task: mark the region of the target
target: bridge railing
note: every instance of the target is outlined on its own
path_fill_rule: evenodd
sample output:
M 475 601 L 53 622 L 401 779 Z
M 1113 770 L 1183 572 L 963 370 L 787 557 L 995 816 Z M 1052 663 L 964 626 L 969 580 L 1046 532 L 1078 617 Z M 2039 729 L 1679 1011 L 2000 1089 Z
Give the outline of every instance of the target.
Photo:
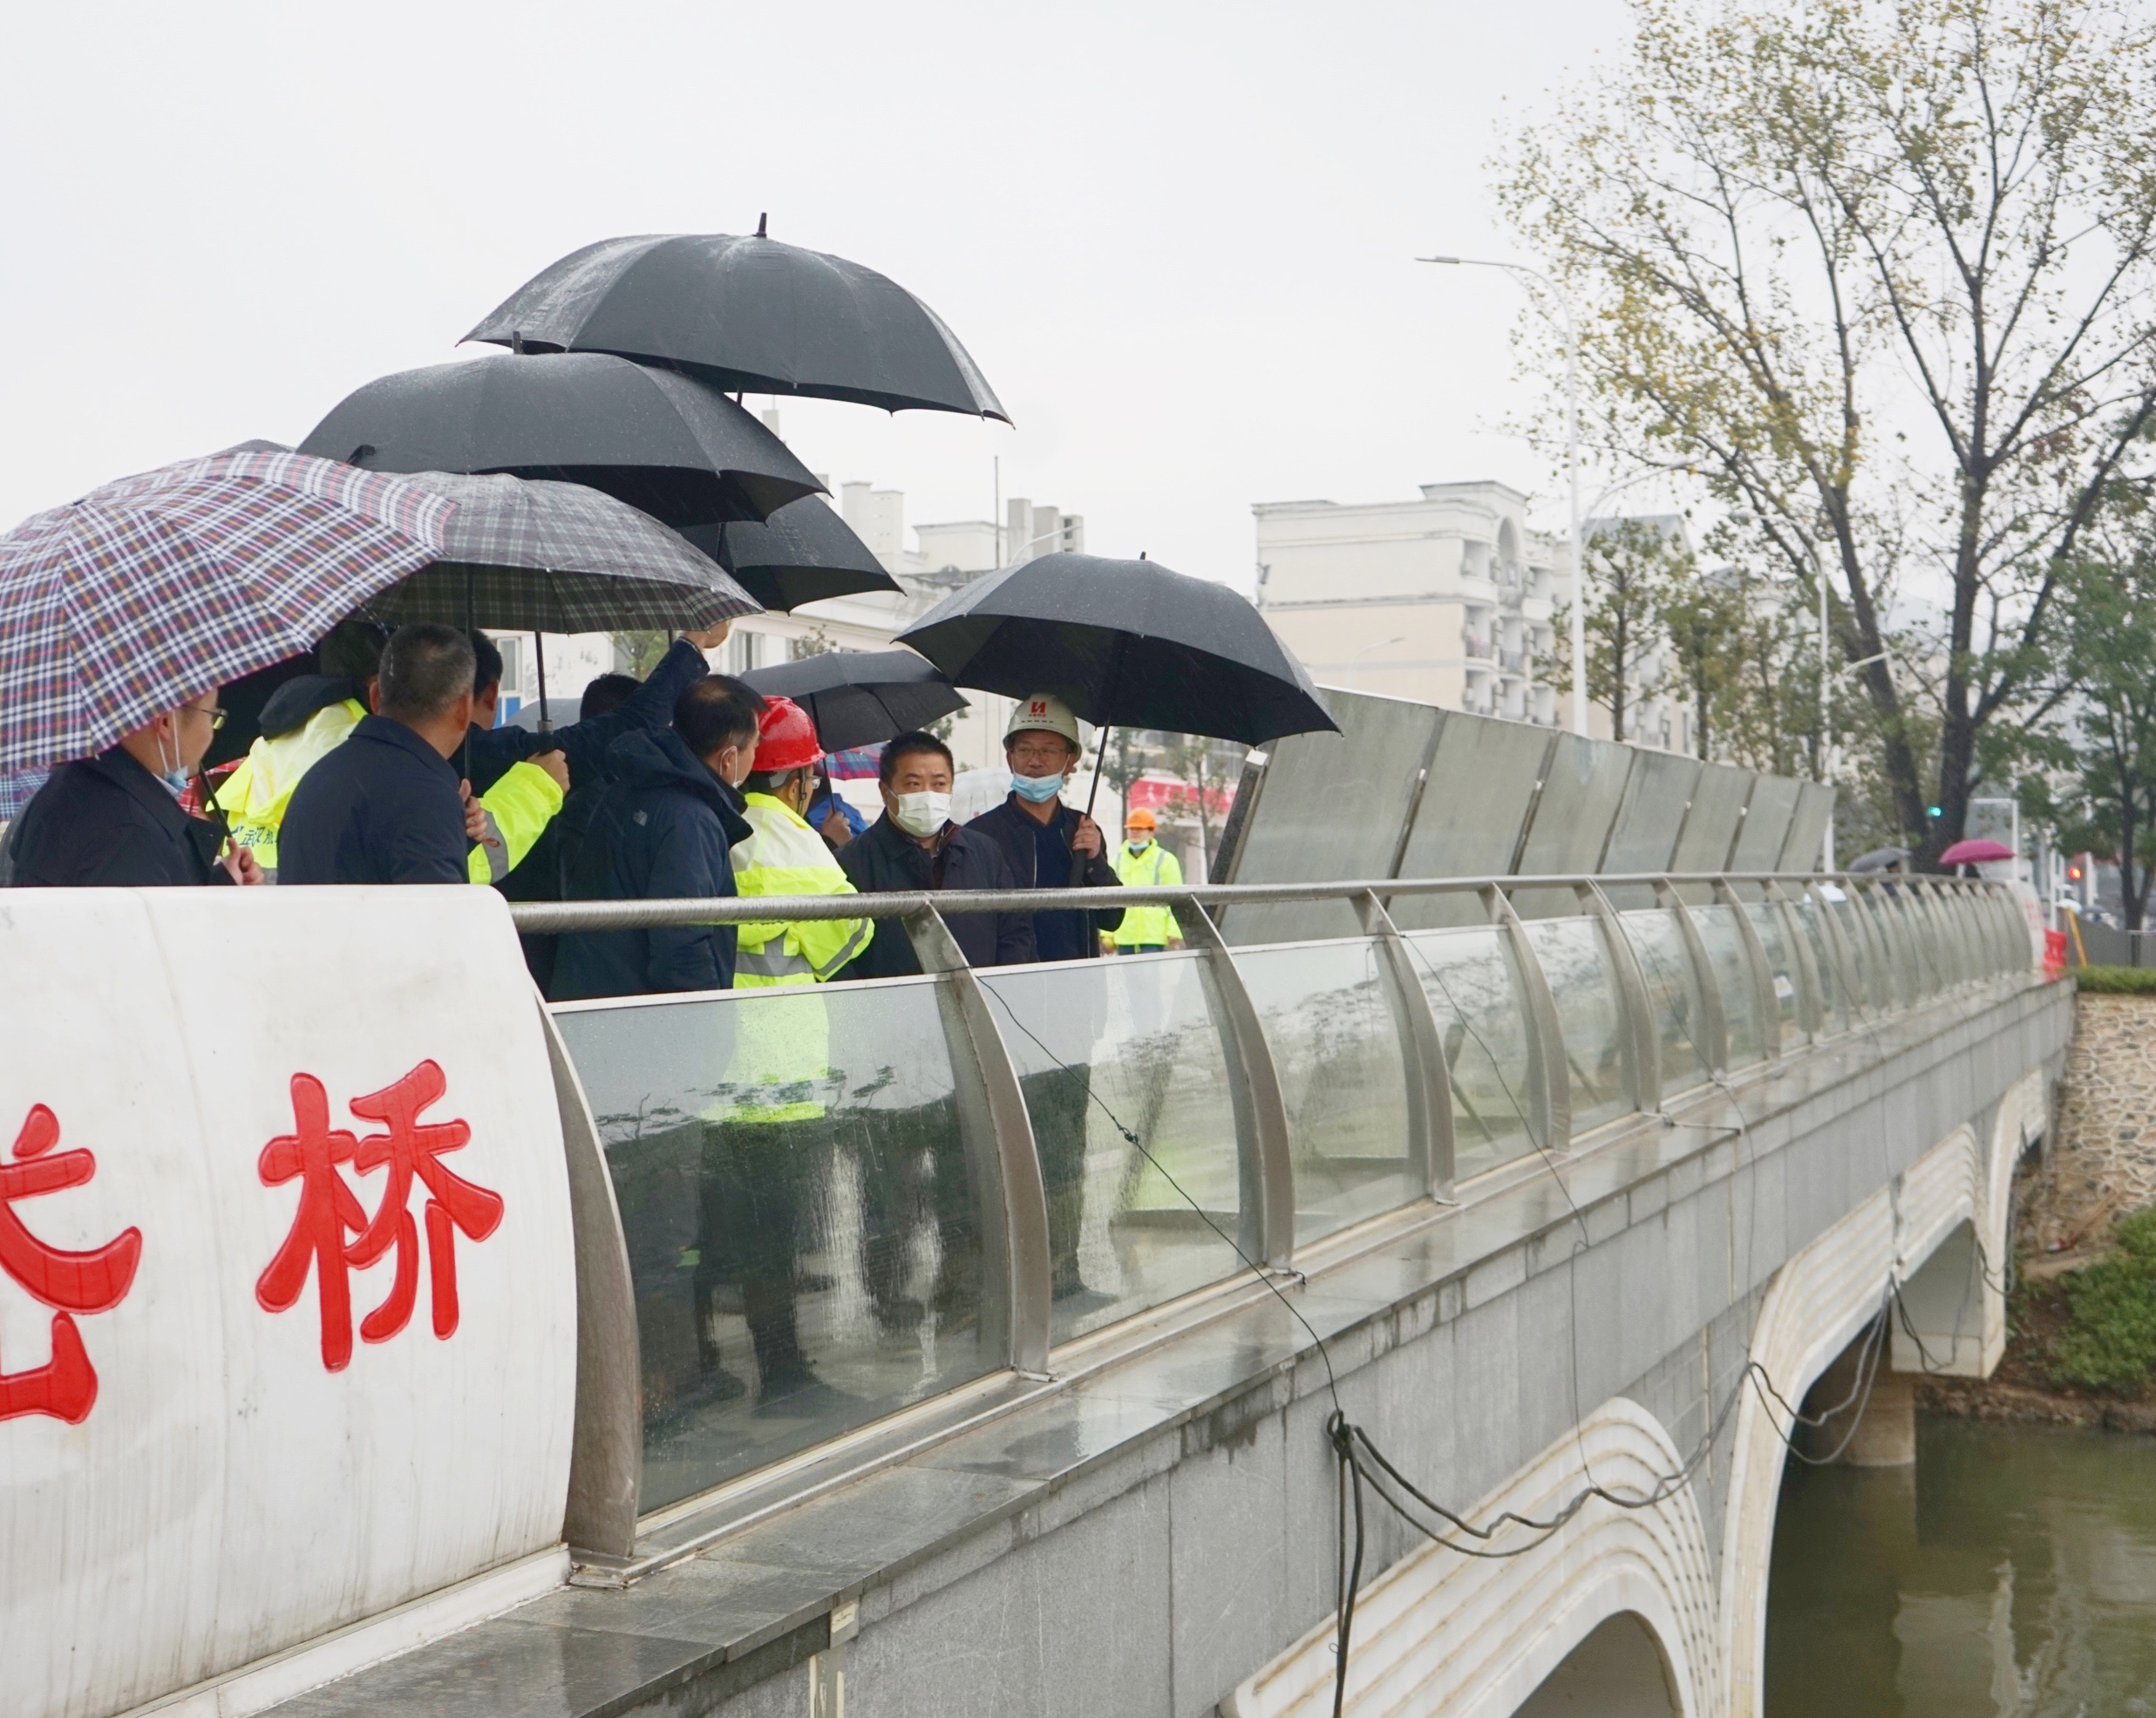
M 1538 1155 L 1561 1159 L 1587 1136 L 1703 1084 L 2033 965 L 2021 910 L 2003 885 L 1933 879 L 1730 873 L 1713 875 L 1502 877 L 1118 891 L 1115 905 L 1171 905 L 1186 946 L 1121 959 L 976 970 L 966 966 L 942 913 L 1104 906 L 1092 891 L 516 905 L 527 934 L 868 915 L 913 942 L 922 976 L 802 988 L 556 1003 L 549 1010 L 595 1125 L 618 1214 L 618 1246 L 580 1241 L 580 1262 L 629 1316 L 587 1319 L 577 1459 L 572 1536 L 595 1551 L 627 1555 L 639 1513 L 666 1509 L 992 1373 L 1047 1374 L 1059 1346 L 1236 1275 L 1250 1261 L 1283 1271 L 1323 1238 Z M 1345 900 L 1361 930 L 1347 938 L 1230 946 L 1219 922 L 1246 905 Z M 1391 909 L 1413 899 L 1441 927 L 1402 930 Z

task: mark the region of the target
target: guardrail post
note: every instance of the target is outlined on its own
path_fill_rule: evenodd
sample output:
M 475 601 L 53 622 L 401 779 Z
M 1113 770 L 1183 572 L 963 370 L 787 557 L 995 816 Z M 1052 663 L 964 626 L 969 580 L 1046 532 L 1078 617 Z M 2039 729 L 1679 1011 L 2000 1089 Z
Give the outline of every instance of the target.
M 1260 1256 L 1268 1269 L 1286 1270 L 1292 1266 L 1295 1219 L 1293 1163 L 1287 1116 L 1276 1070 L 1255 1005 L 1215 923 L 1201 906 L 1192 900 L 1174 907 L 1187 947 L 1205 952 L 1225 1015 L 1224 1047 L 1229 1057 L 1230 1090 L 1243 1168 L 1243 1198 L 1255 1200 Z
M 977 1137 L 983 1128 L 994 1145 L 993 1165 L 1001 1199 L 981 1201 L 990 1231 L 983 1237 L 987 1280 L 1004 1287 L 1001 1307 L 983 1306 L 984 1320 L 992 1312 L 1002 1314 L 1009 1364 L 1023 1374 L 1043 1375 L 1048 1371 L 1051 1271 L 1044 1189 L 1035 1141 L 1015 1063 L 994 1016 L 990 999 L 937 911 L 928 906 L 904 914 L 901 920 L 923 972 L 948 977 L 965 1042 L 951 1044 L 964 1137 Z M 976 1175 L 987 1167 L 968 1150 Z M 965 1125 L 966 1109 L 976 1109 L 975 1126 Z M 969 1090 L 969 1072 L 978 1081 L 977 1090 Z M 983 1330 L 984 1344 L 996 1333 Z
M 1836 903 L 1826 899 L 1822 884 L 1815 883 L 1808 886 L 1829 952 L 1835 964 L 1852 1026 L 1866 1015 L 1880 1012 L 1877 999 L 1860 973 L 1848 932 L 1833 909 Z M 1846 881 L 1833 885 L 1846 899 L 1854 899 Z
M 1928 964 L 1915 944 L 1913 930 L 1899 911 L 1894 898 L 1876 888 L 1861 889 L 1853 883 L 1848 889 L 1860 926 L 1872 934 L 1875 947 L 1884 948 L 1881 968 L 1888 994 L 1881 1005 L 1887 1010 L 1915 1006 L 1928 987 Z
M 1630 1097 L 1635 1110 L 1652 1113 L 1661 1110 L 1661 1076 L 1659 1058 L 1659 1033 L 1637 956 L 1611 903 L 1598 885 L 1587 881 L 1575 886 L 1575 894 L 1600 924 L 1615 974 L 1625 1030 L 1622 1047 Z
M 1390 990 L 1407 1068 L 1409 1152 L 1424 1190 L 1440 1202 L 1452 1203 L 1454 1172 L 1454 1124 L 1451 1103 L 1450 1077 L 1437 1019 L 1413 964 L 1414 955 L 1374 892 L 1364 891 L 1352 900 L 1364 929 L 1383 948 L 1391 981 Z
M 1829 1018 L 1824 988 L 1813 949 L 1798 913 L 1779 881 L 1771 879 L 1764 885 L 1765 898 L 1782 926 L 1784 937 L 1789 947 L 1799 994 L 1799 1023 L 1808 1040 L 1817 1040 L 1829 1031 Z
M 1676 886 L 1665 877 L 1655 884 L 1658 903 L 1672 913 L 1692 972 L 1700 1008 L 1701 1041 L 1694 1043 L 1711 1076 L 1725 1076 L 1728 1070 L 1727 1029 L 1717 985 L 1703 938 Z
M 1524 927 L 1502 889 L 1492 884 L 1480 890 L 1491 922 L 1506 929 L 1515 952 L 1528 995 L 1527 1019 L 1532 1061 L 1537 1074 L 1530 1090 L 1531 1124 L 1539 1119 L 1543 1131 L 1542 1148 L 1554 1157 L 1569 1151 L 1571 1127 L 1569 1086 L 1561 1026 L 1546 976 Z
M 1754 1012 L 1759 1025 L 1764 1060 L 1780 1059 L 1779 1000 L 1773 988 L 1773 975 L 1761 940 L 1745 909 L 1745 903 L 1739 900 L 1725 879 L 1714 885 L 1717 900 L 1731 908 L 1751 975 Z
M 602 1568 L 623 1565 L 633 1558 L 641 1481 L 643 1381 L 634 1290 L 624 1233 L 609 1168 L 584 1090 L 551 1014 L 534 991 L 562 1126 L 570 1199 L 578 1321 L 575 1391 L 568 1492 L 562 1534 L 577 1562 Z

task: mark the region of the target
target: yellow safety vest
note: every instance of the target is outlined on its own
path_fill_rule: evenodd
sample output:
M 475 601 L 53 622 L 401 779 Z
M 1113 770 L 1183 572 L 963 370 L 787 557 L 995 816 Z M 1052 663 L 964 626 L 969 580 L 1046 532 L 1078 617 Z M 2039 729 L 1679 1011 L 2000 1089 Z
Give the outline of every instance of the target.
M 1112 863 L 1119 879 L 1125 886 L 1178 886 L 1184 881 L 1179 860 L 1155 839 L 1143 852 L 1133 852 L 1127 841 L 1119 845 Z M 1165 906 L 1126 907 L 1119 928 L 1112 934 L 1117 947 L 1164 946 L 1181 934 L 1172 908 Z
M 218 790 L 214 798 L 228 818 L 233 845 L 252 850 L 268 880 L 275 881 L 279 833 L 293 791 L 309 769 L 349 735 L 365 713 L 357 700 L 346 699 L 319 710 L 301 727 L 275 738 L 257 737 L 248 753 Z M 562 805 L 562 791 L 545 771 L 520 761 L 479 798 L 487 819 L 487 833 L 467 858 L 469 880 L 482 885 L 498 882 L 524 858 Z
M 720 1102 L 704 1112 L 708 1119 L 766 1124 L 816 1119 L 826 1113 L 824 1094 L 831 1076 L 826 1008 L 820 995 L 803 994 L 744 1000 L 731 1009 L 734 1036 Z M 820 836 L 779 799 L 767 794 L 745 794 L 745 814 L 754 833 L 731 850 L 736 886 L 741 896 L 849 894 L 856 892 Z M 872 920 L 744 922 L 738 926 L 734 987 L 741 991 L 775 988 L 806 991 L 832 976 L 866 947 L 873 930 Z

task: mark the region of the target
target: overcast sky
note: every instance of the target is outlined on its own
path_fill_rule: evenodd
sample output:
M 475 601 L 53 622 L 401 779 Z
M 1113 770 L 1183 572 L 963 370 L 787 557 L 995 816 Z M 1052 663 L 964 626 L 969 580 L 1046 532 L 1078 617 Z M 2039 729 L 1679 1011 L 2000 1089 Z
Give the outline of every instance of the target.
M 958 332 L 1017 421 L 1016 430 L 949 415 L 782 401 L 781 431 L 813 470 L 906 490 L 908 522 L 987 515 L 996 455 L 1004 489 L 1084 513 L 1095 553 L 1138 553 L 1248 587 L 1254 500 L 1404 497 L 1421 481 L 1495 476 L 1539 493 L 1544 519 L 1561 524 L 1547 464 L 1499 428 L 1520 410 L 1510 339 L 1520 297 L 1502 275 L 1416 266 L 1418 252 L 1520 255 L 1497 224 L 1485 163 L 1500 135 L 1622 37 L 1622 0 L 1296 5 L 554 3 L 207 4 L 14 8 L 0 31 L 0 320 L 10 343 L 0 434 L 0 528 L 109 478 L 257 435 L 295 442 L 347 390 L 380 373 L 450 359 L 458 336 L 532 273 L 586 241 L 642 231 L 749 231 L 767 210 L 773 236 L 868 263 L 920 295 Z

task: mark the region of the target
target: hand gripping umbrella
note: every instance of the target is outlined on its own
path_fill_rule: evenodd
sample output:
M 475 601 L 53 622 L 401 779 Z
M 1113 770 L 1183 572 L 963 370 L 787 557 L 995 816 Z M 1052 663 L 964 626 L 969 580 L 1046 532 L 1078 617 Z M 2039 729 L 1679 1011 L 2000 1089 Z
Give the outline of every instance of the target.
M 908 649 L 872 652 L 835 651 L 746 672 L 739 677 L 759 694 L 788 697 L 808 711 L 822 744 L 827 750 L 844 750 L 882 742 L 968 706 L 968 700 L 929 662 Z
M 1303 668 L 1248 601 L 1225 586 L 1173 572 L 1158 563 L 1058 553 L 1008 567 L 952 594 L 897 638 L 935 664 L 954 683 L 1021 698 L 1043 690 L 1063 698 L 1081 718 L 1098 725 L 1103 755 L 1108 727 L 1118 725 L 1187 733 L 1256 744 L 1292 733 L 1337 730 Z M 1088 814 L 1100 780 L 1098 756 Z
M 756 235 L 667 234 L 616 238 L 589 245 L 554 262 L 520 288 L 464 337 L 534 351 L 608 352 L 677 367 L 730 390 L 848 400 L 884 408 L 941 410 L 1010 421 L 976 365 L 935 312 L 885 276 L 854 262 L 770 240 L 761 221 Z
M 769 609 L 789 610 L 813 601 L 871 591 L 899 592 L 901 587 L 864 542 L 826 503 L 813 495 L 788 504 L 762 523 L 741 522 L 688 527 L 683 533 L 692 544 L 714 558 Z
M 191 460 L 105 486 L 70 505 L 31 517 L 0 540 L 0 771 L 32 768 L 96 753 L 183 699 L 306 650 L 344 615 L 436 558 L 456 504 L 424 486 L 303 455 L 248 451 Z
M 597 488 L 674 526 L 763 519 L 822 486 L 776 437 L 734 402 L 690 377 L 601 354 L 548 357 L 495 356 L 394 374 L 358 388 L 329 413 L 308 437 L 301 450 L 376 471 L 493 473 L 573 481 Z

